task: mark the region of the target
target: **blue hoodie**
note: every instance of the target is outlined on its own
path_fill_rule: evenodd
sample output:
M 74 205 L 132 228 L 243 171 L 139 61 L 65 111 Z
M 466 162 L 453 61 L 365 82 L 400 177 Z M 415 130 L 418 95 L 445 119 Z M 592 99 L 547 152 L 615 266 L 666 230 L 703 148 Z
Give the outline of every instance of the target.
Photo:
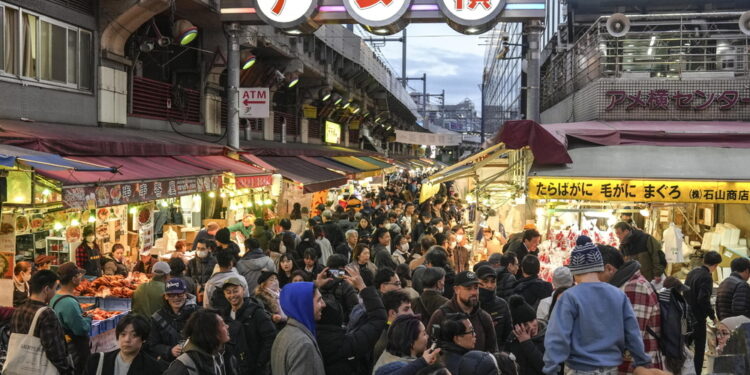
M 312 333 L 314 338 L 316 335 L 316 323 L 314 317 L 314 309 L 313 305 L 314 291 L 314 284 L 311 282 L 299 282 L 287 284 L 281 291 L 280 298 L 280 304 L 283 311 L 287 316 L 296 320 L 302 324 Z

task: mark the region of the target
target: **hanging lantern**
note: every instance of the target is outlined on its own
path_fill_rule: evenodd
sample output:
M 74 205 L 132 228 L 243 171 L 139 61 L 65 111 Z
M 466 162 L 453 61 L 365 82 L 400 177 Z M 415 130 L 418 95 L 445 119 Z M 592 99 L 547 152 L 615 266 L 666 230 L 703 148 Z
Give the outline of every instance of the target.
M 198 28 L 189 21 L 184 19 L 180 19 L 175 22 L 173 28 L 173 35 L 178 43 L 182 46 L 190 44 L 198 35 Z

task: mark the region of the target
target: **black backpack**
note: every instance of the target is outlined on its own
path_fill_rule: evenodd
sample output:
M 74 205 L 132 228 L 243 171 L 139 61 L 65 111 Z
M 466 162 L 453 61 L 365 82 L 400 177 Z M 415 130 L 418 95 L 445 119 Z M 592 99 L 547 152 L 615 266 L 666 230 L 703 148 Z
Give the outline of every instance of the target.
M 688 306 L 684 298 L 673 288 L 657 292 L 660 307 L 661 329 L 661 334 L 657 335 L 650 327 L 646 330 L 659 341 L 659 348 L 666 361 L 667 366 L 674 369 L 675 365 L 678 370 L 686 358 L 685 348 L 687 339 L 690 333 L 689 316 Z
M 215 288 L 210 297 L 210 305 L 212 309 L 220 311 L 224 311 L 230 308 L 231 305 L 224 295 L 223 288 Z

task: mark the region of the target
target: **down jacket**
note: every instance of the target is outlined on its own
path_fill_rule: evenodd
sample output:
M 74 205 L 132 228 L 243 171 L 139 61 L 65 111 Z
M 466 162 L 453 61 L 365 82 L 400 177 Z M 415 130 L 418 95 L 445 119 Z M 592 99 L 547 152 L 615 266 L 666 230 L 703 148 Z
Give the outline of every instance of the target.
M 716 313 L 720 321 L 729 317 L 739 316 L 743 315 L 750 318 L 750 285 L 740 277 L 739 273 L 732 272 L 730 276 L 721 283 L 717 291 L 716 306 Z

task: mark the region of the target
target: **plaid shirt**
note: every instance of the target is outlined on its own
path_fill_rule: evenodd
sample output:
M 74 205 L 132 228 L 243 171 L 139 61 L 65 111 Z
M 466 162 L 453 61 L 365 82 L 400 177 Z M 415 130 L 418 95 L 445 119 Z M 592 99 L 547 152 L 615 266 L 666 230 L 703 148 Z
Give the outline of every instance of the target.
M 76 265 L 80 268 L 85 269 L 86 265 L 87 261 L 88 263 L 89 257 L 86 248 L 83 243 L 77 247 L 75 257 L 76 255 Z
M 63 329 L 54 311 L 50 308 L 40 314 L 34 335 L 40 339 L 48 360 L 57 368 L 61 375 L 70 375 L 74 374 L 73 366 L 67 350 Z M 38 309 L 48 307 L 43 303 L 29 299 L 27 302 L 15 309 L 11 317 L 11 333 L 17 333 L 28 334 L 34 316 Z
M 642 275 L 638 270 L 621 288 L 631 303 L 643 338 L 645 352 L 652 358 L 652 368 L 664 369 L 663 363 L 663 359 L 659 350 L 659 343 L 657 339 L 646 330 L 650 328 L 656 335 L 660 335 L 660 326 L 661 322 L 658 296 L 653 288 L 650 284 Z M 632 362 L 632 357 L 627 352 L 622 363 L 619 367 L 619 374 L 625 374 L 629 375 L 633 373 Z

